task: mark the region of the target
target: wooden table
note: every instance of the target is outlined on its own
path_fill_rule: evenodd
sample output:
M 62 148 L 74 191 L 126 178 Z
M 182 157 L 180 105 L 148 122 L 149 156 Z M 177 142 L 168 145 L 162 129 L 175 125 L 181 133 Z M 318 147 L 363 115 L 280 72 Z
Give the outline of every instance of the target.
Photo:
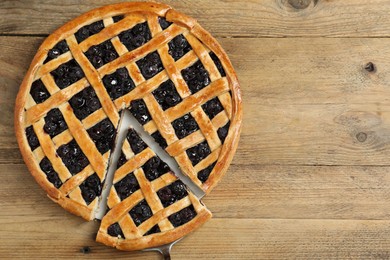
M 327 1 L 323 0 L 203 1 L 165 1 L 165 2 L 199 20 L 202 25 L 217 37 L 229 55 L 240 79 L 244 97 L 244 125 L 239 148 L 227 175 L 216 189 L 204 201 L 214 214 L 214 219 L 175 246 L 172 254 L 174 259 L 218 258 L 231 259 L 279 259 L 283 258 L 326 259 L 337 258 L 390 259 L 390 2 L 385 0 Z M 161 259 L 157 253 L 126 253 L 95 243 L 94 237 L 98 224 L 93 222 L 88 223 L 66 212 L 48 199 L 27 171 L 19 152 L 13 131 L 13 108 L 17 91 L 30 62 L 39 45 L 48 34 L 67 21 L 90 9 L 115 1 L 1 0 L 0 5 L 0 222 L 0 258 L 18 259 L 71 258 L 89 259 L 110 258 L 144 258 Z M 83 246 L 90 246 L 90 254 L 82 253 Z M 369 62 L 374 63 L 374 71 L 364 67 Z

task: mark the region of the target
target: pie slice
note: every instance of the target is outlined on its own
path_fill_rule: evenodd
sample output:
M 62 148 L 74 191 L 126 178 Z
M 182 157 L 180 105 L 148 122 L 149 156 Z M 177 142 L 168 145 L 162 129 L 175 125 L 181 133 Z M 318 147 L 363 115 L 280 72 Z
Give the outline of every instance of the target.
M 166 163 L 161 160 L 146 144 L 139 136 L 134 129 L 130 129 L 123 143 L 122 151 L 114 177 L 108 200 L 109 211 L 103 218 L 97 237 L 97 241 L 122 250 L 137 250 L 164 245 L 177 240 L 195 229 L 211 218 L 211 214 L 205 207 L 174 174 Z

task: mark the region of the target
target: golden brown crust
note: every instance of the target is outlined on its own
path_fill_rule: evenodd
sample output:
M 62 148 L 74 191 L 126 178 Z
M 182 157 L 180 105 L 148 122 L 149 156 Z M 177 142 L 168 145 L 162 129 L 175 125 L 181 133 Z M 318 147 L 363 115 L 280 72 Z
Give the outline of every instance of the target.
M 83 204 L 80 191 L 73 190 L 74 185 L 79 185 L 82 180 L 91 175 L 96 170 L 88 166 L 79 177 L 70 177 L 69 171 L 58 165 L 54 169 L 59 171 L 62 182 L 68 181 L 63 189 L 57 189 L 47 179 L 40 169 L 39 164 L 29 146 L 24 129 L 40 119 L 54 104 L 63 102 L 87 86 L 88 81 L 82 80 L 69 87 L 64 91 L 58 92 L 52 78 L 45 75 L 61 63 L 69 61 L 72 57 L 71 53 L 64 54 L 56 61 L 51 61 L 42 66 L 48 51 L 59 41 L 66 39 L 74 57 L 84 68 L 88 68 L 87 79 L 99 88 L 98 95 L 104 111 L 115 125 L 119 120 L 117 111 L 129 105 L 132 100 L 141 97 L 151 98 L 151 92 L 161 83 L 169 79 L 173 81 L 183 100 L 182 104 L 162 112 L 156 103 L 148 102 L 147 106 L 160 115 L 157 121 L 151 121 L 143 127 L 151 134 L 158 129 L 168 141 L 167 151 L 174 156 L 186 174 L 207 193 L 211 191 L 226 172 L 237 147 L 242 123 L 241 93 L 236 74 L 225 52 L 216 40 L 193 19 L 163 4 L 147 2 L 135 2 L 110 5 L 90 11 L 69 22 L 54 32 L 43 42 L 33 60 L 20 87 L 15 106 L 15 129 L 17 141 L 26 164 L 32 175 L 53 201 L 59 204 L 67 210 L 88 220 L 93 220 L 97 199 L 87 206 Z M 124 48 L 118 39 L 112 41 L 121 58 L 96 70 L 89 63 L 81 53 L 93 45 L 95 41 L 101 42 L 117 34 L 119 25 L 139 22 L 145 16 L 152 31 L 153 39 L 138 49 L 125 53 Z M 133 250 L 171 242 L 199 226 L 211 217 L 211 213 L 204 210 L 192 221 L 178 228 L 155 235 L 147 236 L 137 240 L 118 241 L 100 232 L 98 236 L 99 241 L 124 250 Z M 137 89 L 111 103 L 103 89 L 104 87 L 98 79 L 116 70 L 119 66 L 126 66 L 137 85 Z M 212 84 L 192 96 L 180 72 L 199 58 L 209 71 Z M 73 35 L 78 29 L 90 23 L 117 15 L 134 13 L 134 19 L 129 18 L 104 30 L 104 34 L 91 37 L 78 46 Z M 143 77 L 135 64 L 135 60 L 157 49 L 164 65 L 169 74 L 162 72 L 150 80 L 144 81 Z M 200 123 L 200 130 L 178 141 L 168 124 L 182 115 L 183 111 L 191 113 Z M 29 92 L 32 82 L 41 77 L 49 86 L 51 96 L 45 104 L 38 105 L 30 109 Z M 178 34 L 183 34 L 193 46 L 193 50 L 176 62 L 170 57 L 166 43 Z M 193 167 L 184 150 L 206 139 L 212 150 L 211 155 Z M 211 120 L 207 119 L 204 112 L 196 108 L 217 95 L 227 113 L 221 113 Z M 91 158 L 100 178 L 104 178 L 105 162 L 99 166 L 99 161 L 108 162 L 108 154 L 96 157 L 96 149 L 87 144 L 81 148 Z M 64 141 L 76 136 L 79 141 L 86 135 L 85 131 L 76 130 L 81 125 L 71 120 L 71 131 L 67 131 L 55 139 Z M 195 174 L 215 161 L 217 157 L 217 163 L 206 182 L 201 183 Z M 208 53 L 210 50 L 220 59 L 226 74 L 226 79 L 221 78 Z M 230 121 L 230 127 L 223 146 L 217 137 L 216 130 Z M 156 16 L 165 16 L 167 20 L 175 23 L 163 33 L 157 23 Z M 91 125 L 96 119 L 101 117 L 101 111 L 85 121 L 85 125 Z M 62 112 L 68 113 L 69 105 L 62 108 Z M 44 148 L 40 153 L 46 154 Z
M 121 239 L 115 238 L 100 230 L 99 231 L 96 240 L 100 242 L 109 246 L 115 247 L 118 249 L 126 251 L 140 250 L 148 248 L 156 247 L 171 243 L 184 236 L 190 233 L 201 226 L 211 218 L 212 216 L 211 212 L 207 211 L 201 211 L 194 219 L 187 223 L 181 226 L 171 230 L 154 234 L 139 238 L 131 239 Z

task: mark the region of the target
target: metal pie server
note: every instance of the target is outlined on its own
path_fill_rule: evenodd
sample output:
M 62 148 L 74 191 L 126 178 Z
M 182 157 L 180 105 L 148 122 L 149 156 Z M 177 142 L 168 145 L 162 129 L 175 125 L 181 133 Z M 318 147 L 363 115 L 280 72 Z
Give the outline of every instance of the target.
M 145 132 L 142 126 L 127 110 L 122 115 L 122 119 L 119 128 L 115 147 L 112 153 L 110 164 L 107 174 L 106 183 L 103 190 L 101 199 L 95 218 L 101 220 L 106 212 L 106 204 L 110 189 L 113 182 L 113 176 L 116 169 L 117 161 L 119 158 L 121 151 L 121 145 L 126 137 L 127 130 L 131 127 L 134 128 L 144 141 L 156 154 L 163 161 L 170 167 L 175 174 L 199 200 L 206 194 L 202 190 L 193 183 L 188 177 L 183 174 L 175 160 L 156 143 L 154 139 L 149 134 Z M 159 251 L 165 259 L 171 259 L 170 255 L 173 245 L 180 241 L 184 237 L 182 237 L 168 244 L 156 247 L 141 250 L 146 252 L 151 251 Z

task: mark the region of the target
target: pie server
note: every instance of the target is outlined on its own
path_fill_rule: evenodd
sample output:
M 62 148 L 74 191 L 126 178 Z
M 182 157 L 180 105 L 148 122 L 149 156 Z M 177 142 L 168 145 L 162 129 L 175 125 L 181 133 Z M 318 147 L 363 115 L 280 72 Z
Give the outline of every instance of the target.
M 157 144 L 151 136 L 145 132 L 143 128 L 133 116 L 126 110 L 122 115 L 122 119 L 119 128 L 116 143 L 122 143 L 126 136 L 126 132 L 130 126 L 133 127 L 149 147 L 166 163 L 196 197 L 200 199 L 206 194 L 201 189 L 191 182 L 187 176 L 183 175 L 175 160 Z M 110 165 L 107 174 L 106 183 L 104 187 L 98 209 L 95 215 L 95 219 L 101 220 L 106 212 L 106 203 L 113 180 L 113 176 L 116 169 L 117 161 L 120 155 L 121 149 L 120 145 L 116 145 L 112 153 Z M 173 245 L 184 238 L 182 237 L 168 244 L 157 247 L 149 248 L 142 250 L 146 252 L 151 251 L 157 251 L 161 253 L 165 260 L 171 259 L 170 254 Z

